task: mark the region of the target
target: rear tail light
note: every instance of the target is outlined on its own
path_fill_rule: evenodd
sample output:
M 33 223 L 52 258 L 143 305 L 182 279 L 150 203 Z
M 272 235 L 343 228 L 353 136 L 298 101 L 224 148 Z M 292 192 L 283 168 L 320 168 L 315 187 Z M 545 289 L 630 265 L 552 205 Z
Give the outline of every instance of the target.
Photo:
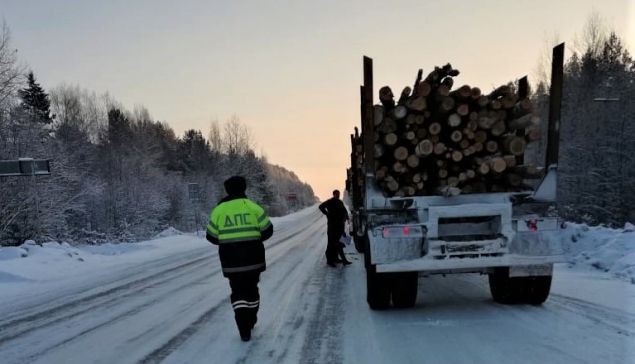
M 529 220 L 528 222 L 527 220 L 527 225 L 528 229 L 532 231 L 538 231 L 537 220 Z
M 381 233 L 383 238 L 416 238 L 424 236 L 424 229 L 420 226 L 409 226 L 390 226 L 381 228 Z

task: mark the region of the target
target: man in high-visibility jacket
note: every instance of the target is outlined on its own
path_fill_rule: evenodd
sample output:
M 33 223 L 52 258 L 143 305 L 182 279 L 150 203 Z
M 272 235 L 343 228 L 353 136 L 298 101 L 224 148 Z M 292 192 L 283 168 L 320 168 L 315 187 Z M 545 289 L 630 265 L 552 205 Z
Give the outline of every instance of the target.
M 243 341 L 249 341 L 251 337 L 251 332 L 256 322 L 260 298 L 258 288 L 260 273 L 266 269 L 264 242 L 273 235 L 273 226 L 263 208 L 250 200 L 245 196 L 246 186 L 246 180 L 239 176 L 233 176 L 223 183 L 228 196 L 222 199 L 211 213 L 207 228 L 207 240 L 214 244 L 219 246 L 219 254 L 223 275 L 228 278 L 231 289 L 231 301 L 240 335 Z

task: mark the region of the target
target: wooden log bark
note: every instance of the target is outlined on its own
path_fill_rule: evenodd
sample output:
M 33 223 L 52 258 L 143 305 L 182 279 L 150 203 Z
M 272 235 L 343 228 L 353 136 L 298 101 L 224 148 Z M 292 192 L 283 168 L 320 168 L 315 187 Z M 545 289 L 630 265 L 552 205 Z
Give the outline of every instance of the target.
M 528 114 L 522 117 L 509 121 L 508 124 L 509 129 L 514 130 L 523 129 L 538 125 L 540 124 L 540 118 L 532 114 Z
M 373 122 L 375 127 L 379 126 L 382 122 L 385 116 L 384 107 L 380 105 L 375 105 L 373 108 L 374 114 L 373 118 Z
M 386 111 L 390 110 L 395 107 L 394 95 L 390 87 L 389 86 L 385 86 L 379 89 L 379 99 L 381 103 L 386 110 Z

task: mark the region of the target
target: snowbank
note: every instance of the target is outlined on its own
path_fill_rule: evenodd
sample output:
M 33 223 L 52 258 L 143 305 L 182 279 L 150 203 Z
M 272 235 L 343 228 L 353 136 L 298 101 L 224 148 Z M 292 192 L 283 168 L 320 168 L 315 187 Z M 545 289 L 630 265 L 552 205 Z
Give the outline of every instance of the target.
M 567 228 L 558 232 L 565 245 L 570 267 L 605 272 L 616 278 L 628 280 L 635 284 L 635 230 L 633 224 L 626 224 L 625 229 L 611 229 L 603 227 L 591 227 L 584 224 L 569 224 Z

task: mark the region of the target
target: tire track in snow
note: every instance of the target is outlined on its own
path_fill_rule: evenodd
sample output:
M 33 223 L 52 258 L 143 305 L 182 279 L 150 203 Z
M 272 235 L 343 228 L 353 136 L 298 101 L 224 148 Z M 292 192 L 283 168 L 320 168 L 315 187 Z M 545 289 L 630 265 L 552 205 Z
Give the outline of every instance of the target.
M 625 336 L 631 336 L 635 335 L 635 316 L 626 312 L 615 309 L 609 308 L 586 301 L 571 297 L 551 293 L 548 302 L 560 309 L 565 310 L 584 317 L 594 322 L 610 328 Z
M 157 275 L 142 278 L 71 302 L 67 304 L 53 307 L 37 313 L 25 316 L 5 322 L 0 325 L 0 332 L 8 334 L 0 335 L 0 347 L 31 332 L 51 326 L 92 310 L 97 306 L 102 306 L 117 301 L 146 289 L 154 287 L 179 278 L 207 263 L 209 256 L 206 256 L 162 271 Z M 165 274 L 181 271 L 180 274 L 164 278 Z M 106 297 L 105 301 L 99 300 Z
M 158 363 L 164 360 L 170 355 L 181 347 L 184 343 L 198 332 L 203 326 L 207 324 L 222 305 L 230 307 L 230 298 L 228 297 L 212 307 L 192 323 L 175 335 L 163 345 L 150 353 L 138 362 L 143 364 L 154 363 Z M 304 225 L 296 226 L 299 231 L 294 231 L 288 235 L 273 243 L 267 245 L 266 249 L 270 250 L 274 248 L 282 248 L 281 244 L 301 234 L 305 234 Z M 272 264 L 286 256 L 283 253 L 272 258 L 268 264 Z M 311 226 L 315 226 L 314 222 L 318 220 L 320 216 L 316 214 L 311 219 L 307 225 Z M 291 248 L 292 250 L 301 248 L 301 246 L 296 246 Z M 276 252 L 270 251 L 271 255 Z M 285 278 L 290 277 L 287 274 Z M 250 352 L 248 348 L 248 353 Z

